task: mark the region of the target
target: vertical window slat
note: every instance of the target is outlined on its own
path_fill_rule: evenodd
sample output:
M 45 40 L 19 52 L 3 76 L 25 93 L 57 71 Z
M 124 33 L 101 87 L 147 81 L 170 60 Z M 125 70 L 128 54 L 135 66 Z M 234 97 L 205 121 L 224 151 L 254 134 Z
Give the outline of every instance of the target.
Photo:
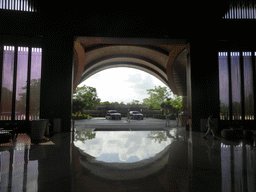
M 228 53 L 226 52 L 219 52 L 219 84 L 220 102 L 220 120 L 229 120 L 229 110 L 230 106 L 229 95 L 229 78 L 228 59 Z
M 12 106 L 12 99 L 13 85 L 13 81 L 14 61 L 14 47 L 6 46 L 4 46 L 3 59 L 2 81 L 1 90 L 1 120 L 11 120 Z
M 37 12 L 37 9 L 35 7 L 35 2 L 31 0 L 0 0 L 0 9 L 11 10 L 20 11 L 33 12 Z
M 243 52 L 243 59 L 244 77 L 244 96 L 245 114 L 245 120 L 254 120 L 254 102 L 253 83 L 253 76 L 252 57 L 252 53 L 250 52 Z
M 242 111 L 241 100 L 241 79 L 240 74 L 241 76 L 240 65 L 240 53 L 238 52 L 231 52 L 231 82 L 232 100 L 232 107 L 233 111 L 232 116 L 232 120 L 241 120 Z
M 37 119 L 39 118 L 40 106 L 40 93 L 41 75 L 41 71 L 42 53 L 42 48 L 32 48 L 31 59 L 31 69 L 30 81 L 31 79 L 30 88 L 30 105 L 29 103 L 30 108 L 29 115 L 30 119 Z
M 223 17 L 223 19 L 256 19 L 256 4 L 254 0 L 244 0 L 240 1 L 234 1 L 230 2 L 229 9 L 225 14 Z
M 26 102 L 27 84 L 27 80 L 28 62 L 28 48 L 26 47 L 18 47 L 18 52 L 17 71 L 17 75 L 16 82 L 17 80 L 16 87 L 16 95 L 15 118 L 17 120 L 25 120 L 26 114 Z

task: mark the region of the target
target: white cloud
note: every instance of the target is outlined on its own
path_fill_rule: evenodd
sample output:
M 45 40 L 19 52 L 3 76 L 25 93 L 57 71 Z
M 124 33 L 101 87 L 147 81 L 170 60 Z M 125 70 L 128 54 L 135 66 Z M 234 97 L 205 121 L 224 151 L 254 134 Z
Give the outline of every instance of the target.
M 80 141 L 74 141 L 75 146 L 76 146 L 82 150 L 86 153 L 96 158 L 101 157 L 104 155 L 109 155 L 118 154 L 119 161 L 123 162 L 127 162 L 131 157 L 135 157 L 136 161 L 138 161 L 150 158 L 161 152 L 163 150 L 172 142 L 172 138 L 167 138 L 167 140 L 160 143 L 146 137 L 151 133 L 147 131 L 140 131 L 142 132 L 137 131 L 131 132 L 133 131 L 127 132 L 119 131 L 117 132 L 96 132 L 96 137 L 91 140 L 86 140 L 84 144 Z M 116 159 L 112 160 L 117 163 Z
M 115 101 L 119 102 L 123 102 L 125 103 L 130 102 L 133 100 L 138 100 L 142 102 L 143 99 L 148 97 L 146 90 L 154 88 L 154 86 L 166 86 L 160 80 L 150 74 L 143 71 L 131 68 L 124 67 L 114 68 L 105 70 L 98 73 L 92 76 L 78 86 L 83 86 L 84 84 L 88 86 L 94 87 L 97 89 L 98 97 L 103 101 L 115 102 Z

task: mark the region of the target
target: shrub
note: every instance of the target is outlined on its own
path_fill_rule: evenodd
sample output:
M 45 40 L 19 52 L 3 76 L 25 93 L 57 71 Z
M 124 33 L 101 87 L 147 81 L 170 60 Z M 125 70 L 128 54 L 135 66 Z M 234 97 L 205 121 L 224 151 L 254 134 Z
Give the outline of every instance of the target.
M 85 119 L 90 118 L 90 119 L 93 117 L 87 114 L 80 114 L 78 115 L 72 114 L 72 119 L 76 120 L 79 119 Z

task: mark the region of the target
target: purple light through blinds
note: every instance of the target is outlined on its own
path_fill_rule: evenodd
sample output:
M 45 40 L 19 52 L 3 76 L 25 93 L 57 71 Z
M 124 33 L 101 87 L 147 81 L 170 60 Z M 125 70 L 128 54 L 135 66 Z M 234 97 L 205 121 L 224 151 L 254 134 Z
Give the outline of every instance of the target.
M 2 78 L 1 97 L 1 120 L 11 120 L 12 104 L 13 83 L 14 63 L 14 53 L 15 47 L 13 46 L 4 46 L 3 59 L 3 65 Z
M 4 46 L 3 57 L 2 83 L 1 92 L 1 115 L 0 120 L 11 120 L 12 113 L 15 113 L 15 120 L 26 120 L 26 108 L 29 106 L 26 106 L 27 94 L 28 70 L 29 52 L 29 47 L 17 47 L 17 68 L 16 79 L 14 79 L 14 70 L 15 50 L 15 46 Z M 29 115 L 30 120 L 39 118 L 40 98 L 41 72 L 42 52 L 42 48 L 31 48 L 31 67 L 30 80 Z M 12 98 L 13 94 L 14 80 L 16 84 L 16 93 L 15 98 Z M 12 111 L 12 99 L 16 99 L 15 100 L 15 111 Z
M 229 120 L 229 109 L 230 105 L 229 100 L 229 79 L 228 60 L 228 53 L 226 52 L 219 52 L 219 86 L 220 104 L 220 119 L 223 120 Z
M 240 53 L 238 52 L 231 52 L 231 76 L 232 94 L 232 108 L 233 112 L 232 117 L 233 120 L 241 120 L 242 118 L 241 114 L 242 110 L 241 103 L 241 80 L 240 61 Z
M 32 48 L 31 65 L 31 77 L 30 90 L 30 108 L 29 113 L 30 119 L 37 119 L 39 118 L 40 106 L 40 94 L 41 76 L 41 71 L 42 53 L 42 48 Z
M 26 111 L 26 102 L 27 84 L 27 80 L 28 62 L 28 47 L 18 47 L 18 52 L 17 69 L 17 73 L 16 90 L 16 94 L 15 119 L 18 120 L 23 120 L 25 119 Z
M 243 52 L 243 56 L 244 74 L 244 85 L 245 109 L 245 120 L 254 120 L 254 102 L 253 83 L 253 77 L 252 58 L 252 53 L 250 52 Z

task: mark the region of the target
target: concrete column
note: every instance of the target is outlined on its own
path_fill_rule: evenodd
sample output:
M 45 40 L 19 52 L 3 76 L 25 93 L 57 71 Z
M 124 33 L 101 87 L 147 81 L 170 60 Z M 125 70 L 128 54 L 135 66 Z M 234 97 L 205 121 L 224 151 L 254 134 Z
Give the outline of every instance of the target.
M 71 123 L 72 101 L 73 70 L 73 36 L 62 36 L 54 34 L 55 35 L 50 34 L 43 37 L 43 41 L 42 74 L 41 95 L 40 118 L 45 118 L 50 119 L 52 123 L 54 119 L 61 119 L 61 132 L 65 132 L 70 131 Z
M 200 119 L 207 118 L 210 114 L 214 115 L 214 118 L 219 118 L 219 95 L 218 58 L 218 52 L 217 47 L 214 43 L 204 39 L 199 40 L 194 40 L 190 41 L 187 47 L 188 52 L 187 56 L 188 60 L 187 65 L 187 90 L 188 100 L 187 98 L 189 116 L 192 118 L 192 131 L 200 131 Z

